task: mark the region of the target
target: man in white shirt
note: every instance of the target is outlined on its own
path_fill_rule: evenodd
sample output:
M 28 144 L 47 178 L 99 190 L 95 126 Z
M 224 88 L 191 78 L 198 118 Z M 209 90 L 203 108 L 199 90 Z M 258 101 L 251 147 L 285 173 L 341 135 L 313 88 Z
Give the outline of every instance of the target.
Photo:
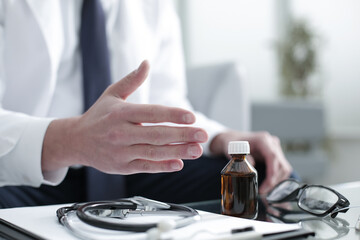
M 73 192 L 83 187 L 83 177 L 76 182 L 64 179 L 69 167 L 75 165 L 91 166 L 103 172 L 122 175 L 144 172 L 173 172 L 183 169 L 183 159 L 195 159 L 203 153 L 209 157 L 226 154 L 228 140 L 249 140 L 253 155 L 263 160 L 266 166 L 266 177 L 260 188 L 260 192 L 267 192 L 277 183 L 290 175 L 291 167 L 283 155 L 278 139 L 267 133 L 244 133 L 231 130 L 197 112 L 194 113 L 186 96 L 186 85 L 180 33 L 177 18 L 169 0 L 129 1 L 101 1 L 106 18 L 106 32 L 110 58 L 111 79 L 113 83 L 90 109 L 84 113 L 82 77 L 79 37 L 82 1 L 65 0 L 53 1 L 4 1 L 0 2 L 0 97 L 1 101 L 0 118 L 0 186 L 6 186 L 0 190 L 1 199 L 11 199 L 7 202 L 18 201 L 20 205 L 45 204 L 66 201 L 87 200 L 74 197 L 70 199 L 58 198 L 62 190 L 70 186 Z M 39 202 L 23 201 L 13 198 L 17 191 L 29 193 L 32 197 L 43 199 Z M 216 160 L 216 167 L 210 171 L 218 173 L 226 162 L 222 160 Z M 59 187 L 42 186 L 39 193 L 37 188 L 42 184 L 55 185 L 62 183 Z M 171 126 L 147 125 L 171 122 Z M 149 62 L 143 62 L 137 71 L 133 71 L 144 58 Z M 9 185 L 26 185 L 34 187 L 13 187 Z M 51 201 L 43 196 L 51 196 Z M 214 179 L 209 173 L 208 178 Z

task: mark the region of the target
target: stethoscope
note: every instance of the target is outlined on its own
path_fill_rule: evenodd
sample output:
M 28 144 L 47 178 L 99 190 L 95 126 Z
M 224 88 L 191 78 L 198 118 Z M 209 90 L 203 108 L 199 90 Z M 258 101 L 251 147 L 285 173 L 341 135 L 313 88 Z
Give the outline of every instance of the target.
M 141 197 L 133 197 L 131 198 L 121 199 L 114 201 L 105 201 L 81 203 L 76 203 L 68 207 L 62 207 L 57 210 L 57 216 L 60 223 L 66 227 L 76 235 L 80 237 L 84 235 L 77 229 L 71 226 L 71 221 L 69 221 L 69 215 L 76 215 L 82 222 L 92 226 L 104 229 L 120 231 L 143 232 L 151 230 L 166 231 L 186 226 L 200 220 L 200 216 L 196 210 L 186 206 L 161 202 Z M 176 220 L 147 223 L 130 223 L 121 220 L 124 220 L 130 216 L 151 216 L 149 215 L 160 216 L 176 216 Z

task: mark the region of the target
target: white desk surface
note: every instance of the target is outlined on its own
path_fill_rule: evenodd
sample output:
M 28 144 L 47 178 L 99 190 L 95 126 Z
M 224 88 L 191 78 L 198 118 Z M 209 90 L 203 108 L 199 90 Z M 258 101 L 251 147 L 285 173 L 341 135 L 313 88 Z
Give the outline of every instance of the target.
M 0 217 L 18 226 L 47 239 L 77 239 L 61 225 L 59 223 L 56 216 L 56 210 L 61 207 L 71 205 L 54 205 L 38 207 L 32 207 L 5 209 L 0 210 Z M 253 226 L 255 230 L 261 233 L 267 233 L 297 229 L 299 225 L 289 225 L 261 222 L 229 217 L 221 215 L 204 212 L 200 212 L 202 219 L 200 222 L 174 231 L 174 235 L 186 239 L 211 239 L 212 235 L 206 234 L 198 234 L 194 237 L 190 237 L 195 232 L 201 229 L 206 231 L 215 232 L 225 232 L 231 229 L 249 226 Z M 355 206 L 360 205 L 360 181 L 335 185 L 331 186 L 349 199 L 351 206 Z M 349 210 L 346 214 L 340 213 L 338 218 L 343 218 L 349 222 L 349 233 L 345 236 L 340 239 L 360 239 L 360 233 L 353 228 L 360 213 L 360 208 L 355 208 Z M 123 232 L 118 233 L 119 239 L 139 239 L 144 238 L 144 234 L 134 234 L 130 236 L 129 233 Z
M 71 234 L 68 230 L 59 223 L 55 213 L 57 209 L 63 206 L 69 206 L 70 204 L 65 205 L 55 205 L 35 207 L 29 207 L 6 209 L 0 210 L 0 218 L 1 218 L 46 239 L 78 239 Z M 249 226 L 253 226 L 257 232 L 264 233 L 269 233 L 283 231 L 294 230 L 300 227 L 296 224 L 283 224 L 269 223 L 225 216 L 206 212 L 199 211 L 201 217 L 200 221 L 183 228 L 174 230 L 172 232 L 177 238 L 182 236 L 185 239 L 210 239 L 215 236 L 208 233 L 210 232 L 223 233 L 232 229 L 245 227 Z M 140 233 L 129 235 L 129 232 L 117 232 L 118 239 L 144 239 L 145 234 Z M 201 230 L 206 230 L 200 234 L 193 235 L 193 233 Z M 97 231 L 100 229 L 96 228 L 94 229 Z

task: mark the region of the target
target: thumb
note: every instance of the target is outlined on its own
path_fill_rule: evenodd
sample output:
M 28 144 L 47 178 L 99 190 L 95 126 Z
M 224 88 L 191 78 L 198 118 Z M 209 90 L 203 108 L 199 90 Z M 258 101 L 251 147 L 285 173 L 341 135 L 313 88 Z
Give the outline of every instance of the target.
M 110 94 L 111 94 L 124 100 L 136 90 L 144 81 L 147 77 L 148 75 L 150 66 L 147 60 L 144 60 L 137 69 L 132 72 L 119 81 L 112 85 L 109 90 Z

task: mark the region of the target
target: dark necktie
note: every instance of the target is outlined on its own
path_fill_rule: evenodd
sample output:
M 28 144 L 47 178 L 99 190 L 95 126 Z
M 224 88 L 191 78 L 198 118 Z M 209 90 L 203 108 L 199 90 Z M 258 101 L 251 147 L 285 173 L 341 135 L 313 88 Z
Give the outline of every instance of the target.
M 111 82 L 109 56 L 107 44 L 104 12 L 103 11 L 100 0 L 84 0 L 82 9 L 81 18 L 80 43 L 82 56 L 83 79 L 84 95 L 84 109 L 85 111 L 91 107 Z M 108 175 L 100 172 L 92 168 L 86 168 L 87 188 L 87 201 L 111 199 L 122 197 L 124 196 L 125 190 L 123 176 L 117 175 Z
M 98 98 L 111 82 L 109 57 L 106 34 L 105 21 L 105 16 L 101 4 L 99 0 L 84 0 L 82 9 L 81 18 L 80 44 L 82 52 L 84 95 L 84 107 L 86 111 Z

